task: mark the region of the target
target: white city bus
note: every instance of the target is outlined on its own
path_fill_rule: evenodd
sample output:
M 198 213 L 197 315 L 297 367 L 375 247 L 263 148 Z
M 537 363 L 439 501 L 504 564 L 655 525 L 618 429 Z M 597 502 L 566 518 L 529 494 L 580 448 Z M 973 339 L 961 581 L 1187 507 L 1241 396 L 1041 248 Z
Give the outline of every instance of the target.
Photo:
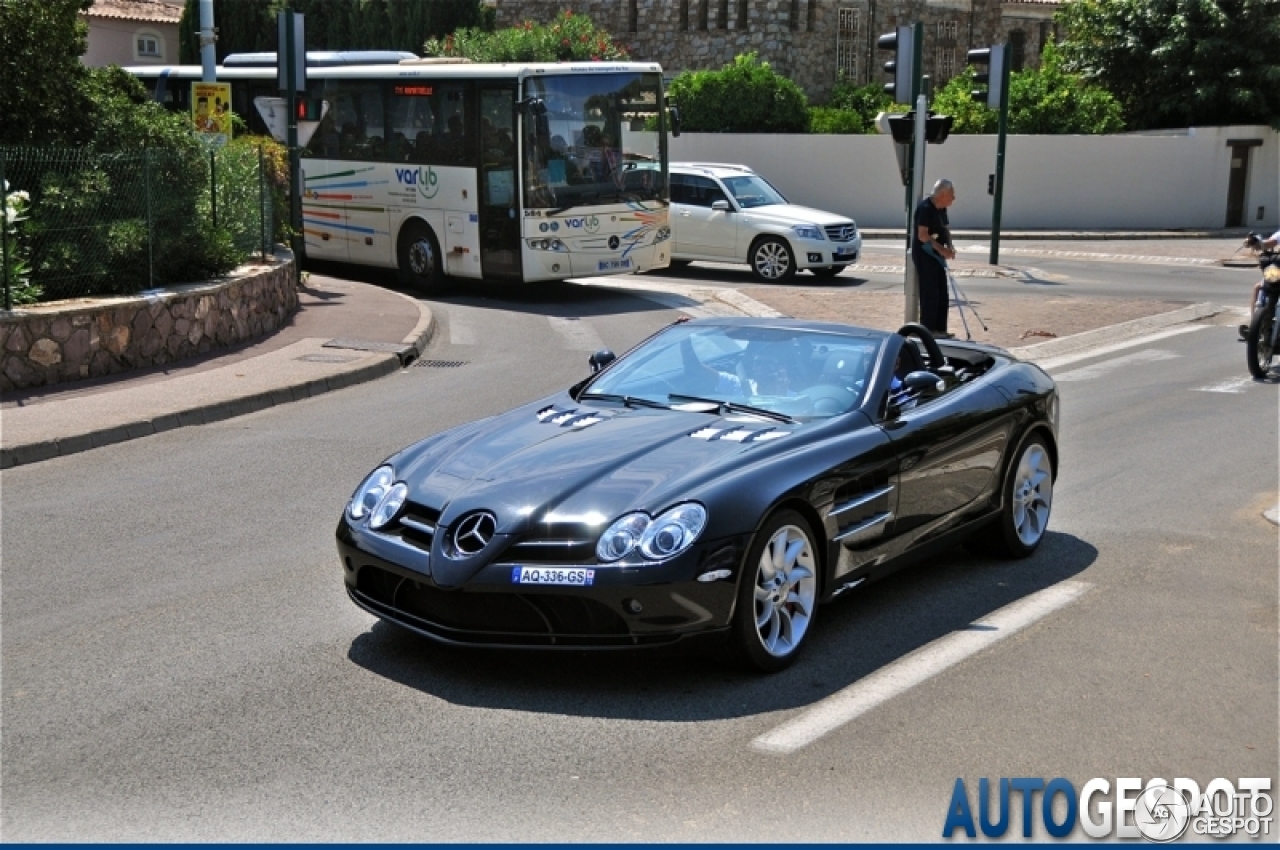
M 669 265 L 667 114 L 660 66 L 652 63 L 599 62 L 495 65 L 411 58 L 395 64 L 309 66 L 307 95 L 327 101 L 327 112 L 302 152 L 303 225 L 307 258 L 398 268 L 403 279 L 425 291 L 437 290 L 446 278 L 530 281 L 644 271 Z M 243 114 L 251 90 L 275 87 L 275 67 L 235 67 L 230 56 L 217 78 L 233 85 L 233 105 Z M 151 86 L 158 99 L 200 78 L 199 66 L 128 69 Z

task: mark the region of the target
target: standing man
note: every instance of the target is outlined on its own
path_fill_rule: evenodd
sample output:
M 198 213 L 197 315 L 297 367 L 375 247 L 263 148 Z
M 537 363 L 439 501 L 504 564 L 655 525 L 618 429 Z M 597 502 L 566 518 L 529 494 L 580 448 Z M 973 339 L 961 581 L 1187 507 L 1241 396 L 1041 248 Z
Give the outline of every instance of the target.
M 912 259 L 916 269 L 919 288 L 921 323 L 937 337 L 948 338 L 953 336 L 946 331 L 949 304 L 946 260 L 956 257 L 951 239 L 947 209 L 955 201 L 955 191 L 951 180 L 941 179 L 934 184 L 931 194 L 918 204 L 913 215 Z

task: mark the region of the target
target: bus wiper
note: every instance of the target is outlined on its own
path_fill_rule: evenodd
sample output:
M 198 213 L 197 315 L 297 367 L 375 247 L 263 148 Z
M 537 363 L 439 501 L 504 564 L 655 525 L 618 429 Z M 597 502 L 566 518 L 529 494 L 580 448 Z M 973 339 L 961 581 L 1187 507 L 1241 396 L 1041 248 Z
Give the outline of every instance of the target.
M 787 423 L 794 424 L 798 421 L 783 413 L 749 405 L 724 400 L 681 394 L 669 394 L 667 399 L 689 402 L 710 404 L 715 405 L 718 413 L 722 414 L 727 411 L 752 414 Z
M 608 393 L 589 393 L 583 393 L 578 397 L 579 401 L 586 399 L 618 402 L 630 408 L 643 407 L 669 410 L 669 406 L 649 399 L 625 395 Z

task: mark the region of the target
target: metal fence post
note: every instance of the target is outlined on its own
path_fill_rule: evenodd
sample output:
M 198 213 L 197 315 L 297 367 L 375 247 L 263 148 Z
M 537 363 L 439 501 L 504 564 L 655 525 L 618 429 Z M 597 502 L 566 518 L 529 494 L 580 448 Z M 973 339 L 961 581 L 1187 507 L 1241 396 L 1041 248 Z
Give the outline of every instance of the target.
M 154 288 L 154 251 L 155 233 L 153 215 L 151 176 L 151 161 L 150 148 L 146 147 L 144 151 L 144 175 L 146 206 L 148 238 L 148 288 Z
M 216 164 L 216 150 L 210 149 L 210 186 L 211 202 L 212 224 L 216 231 L 218 225 L 217 204 L 217 187 Z
M 3 216 L 3 220 L 0 224 L 0 264 L 3 268 L 4 308 L 7 312 L 12 309 L 11 285 L 9 271 L 8 232 L 9 227 L 7 198 L 9 193 L 5 175 L 5 158 L 3 152 L 0 152 L 0 212 Z

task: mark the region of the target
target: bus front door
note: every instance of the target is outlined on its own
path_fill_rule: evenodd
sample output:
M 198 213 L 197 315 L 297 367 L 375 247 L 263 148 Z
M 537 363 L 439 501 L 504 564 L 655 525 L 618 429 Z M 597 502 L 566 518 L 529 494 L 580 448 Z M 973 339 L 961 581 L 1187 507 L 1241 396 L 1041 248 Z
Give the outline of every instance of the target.
M 485 85 L 480 90 L 481 119 L 478 174 L 480 199 L 479 212 L 481 262 L 483 275 L 487 278 L 504 279 L 521 279 L 523 275 L 521 259 L 521 223 L 518 199 L 519 186 L 516 153 L 516 87 L 514 83 Z

